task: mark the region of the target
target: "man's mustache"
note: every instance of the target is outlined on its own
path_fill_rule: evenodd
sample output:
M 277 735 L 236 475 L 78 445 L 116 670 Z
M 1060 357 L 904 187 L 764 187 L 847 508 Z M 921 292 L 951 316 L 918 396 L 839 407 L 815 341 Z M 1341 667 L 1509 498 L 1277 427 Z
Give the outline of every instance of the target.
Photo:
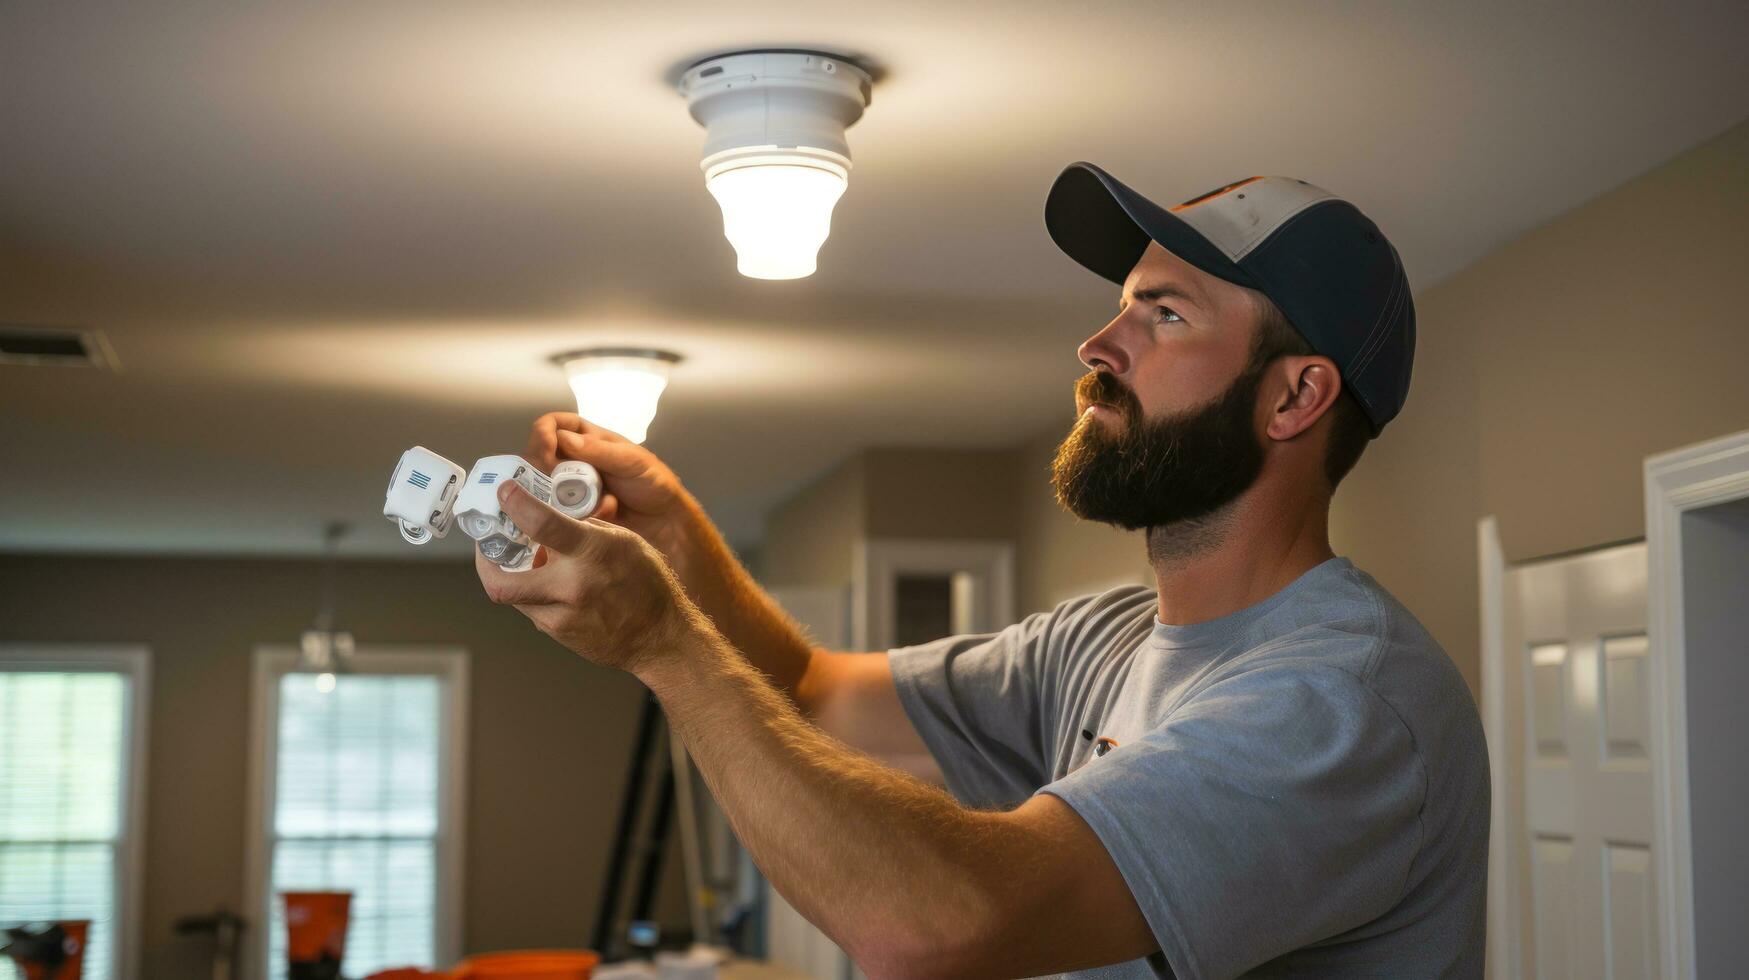
M 1079 401 L 1090 404 L 1102 404 L 1114 409 L 1127 421 L 1137 419 L 1142 414 L 1139 400 L 1131 389 L 1113 374 L 1105 371 L 1092 371 L 1077 381 L 1076 396 Z

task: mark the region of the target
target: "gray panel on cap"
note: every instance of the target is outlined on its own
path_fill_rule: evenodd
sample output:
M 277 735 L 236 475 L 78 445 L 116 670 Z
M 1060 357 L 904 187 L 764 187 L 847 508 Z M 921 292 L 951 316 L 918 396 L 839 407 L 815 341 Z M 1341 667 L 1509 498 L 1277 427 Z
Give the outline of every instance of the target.
M 1188 224 L 1236 263 L 1291 218 L 1317 203 L 1338 199 L 1332 193 L 1300 180 L 1282 177 L 1265 177 L 1231 189 L 1197 203 L 1173 209 L 1173 214 Z

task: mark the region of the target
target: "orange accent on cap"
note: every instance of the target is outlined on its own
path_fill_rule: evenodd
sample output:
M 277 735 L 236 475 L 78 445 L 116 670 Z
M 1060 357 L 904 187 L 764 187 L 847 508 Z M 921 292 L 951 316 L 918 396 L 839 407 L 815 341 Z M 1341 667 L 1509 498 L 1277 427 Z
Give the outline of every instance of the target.
M 1253 182 L 1264 179 L 1264 176 L 1254 176 L 1235 182 L 1196 197 L 1170 208 L 1169 211 L 1176 212 L 1184 210 Z

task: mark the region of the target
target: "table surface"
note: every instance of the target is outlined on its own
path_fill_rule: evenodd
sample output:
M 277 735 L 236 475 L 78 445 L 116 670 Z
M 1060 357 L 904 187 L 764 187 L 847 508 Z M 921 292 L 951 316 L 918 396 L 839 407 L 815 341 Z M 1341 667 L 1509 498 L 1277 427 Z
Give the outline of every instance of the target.
M 811 980 L 809 975 L 784 967 L 762 961 L 736 960 L 719 967 L 719 980 Z

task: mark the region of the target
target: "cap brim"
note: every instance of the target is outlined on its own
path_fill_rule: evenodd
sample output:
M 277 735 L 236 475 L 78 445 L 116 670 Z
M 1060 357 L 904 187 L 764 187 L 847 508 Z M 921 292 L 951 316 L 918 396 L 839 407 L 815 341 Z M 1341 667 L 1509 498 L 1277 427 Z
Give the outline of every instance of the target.
M 1122 285 L 1151 240 L 1204 272 L 1255 289 L 1253 279 L 1216 246 L 1180 218 L 1146 198 L 1091 163 L 1077 162 L 1065 168 L 1050 188 L 1045 207 L 1045 221 L 1048 232 L 1062 251 L 1087 269 L 1116 284 Z

